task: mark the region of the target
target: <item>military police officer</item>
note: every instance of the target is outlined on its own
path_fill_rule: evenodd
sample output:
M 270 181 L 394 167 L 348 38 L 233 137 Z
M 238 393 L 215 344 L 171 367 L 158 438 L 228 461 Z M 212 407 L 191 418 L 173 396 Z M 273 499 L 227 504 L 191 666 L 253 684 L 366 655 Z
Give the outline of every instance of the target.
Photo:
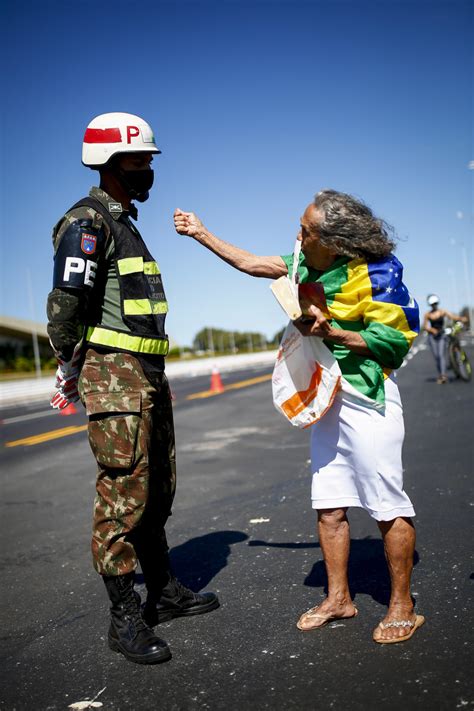
M 164 324 L 168 307 L 160 271 L 135 225 L 137 210 L 132 201 L 145 202 L 153 183 L 154 173 L 151 166 L 154 155 L 159 154 L 151 127 L 141 118 L 127 113 L 110 113 L 96 117 L 88 126 L 83 141 L 82 164 L 100 172 L 100 188 L 94 187 L 64 215 L 52 231 L 55 250 L 53 288 L 48 297 L 48 332 L 59 364 L 51 406 L 61 409 L 81 398 L 89 417 L 88 436 L 98 467 L 93 524 L 92 550 L 94 567 L 103 578 L 111 603 L 111 619 L 108 637 L 109 647 L 137 663 L 158 663 L 172 657 L 167 644 L 155 635 L 151 627 L 168 618 L 206 613 L 220 605 L 215 593 L 194 593 L 179 582 L 171 570 L 164 527 L 171 510 L 175 489 L 175 446 L 170 392 L 163 365 L 169 347 Z M 140 562 L 148 592 L 143 614 L 138 594 L 134 591 L 134 572 Z

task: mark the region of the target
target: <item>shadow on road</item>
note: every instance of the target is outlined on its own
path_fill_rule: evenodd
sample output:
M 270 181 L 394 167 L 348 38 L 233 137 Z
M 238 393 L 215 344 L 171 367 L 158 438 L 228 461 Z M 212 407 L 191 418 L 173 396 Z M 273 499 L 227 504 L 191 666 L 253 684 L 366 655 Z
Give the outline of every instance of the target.
M 382 540 L 369 537 L 361 539 L 351 539 L 350 555 L 348 569 L 349 584 L 353 599 L 359 594 L 369 595 L 380 604 L 388 605 L 390 594 L 390 582 Z M 317 560 L 303 582 L 306 586 L 320 588 L 327 594 L 327 579 L 325 567 L 323 560 Z M 273 543 L 257 540 L 249 541 L 249 546 L 259 546 L 294 549 L 320 549 L 319 542 L 309 543 L 301 542 Z M 414 565 L 418 564 L 420 558 L 416 550 L 414 556 Z
M 248 535 L 242 531 L 223 531 L 213 532 L 193 538 L 180 545 L 170 549 L 170 555 L 173 571 L 180 581 L 185 585 L 196 591 L 203 589 L 222 569 L 226 567 L 231 553 L 231 544 L 240 543 L 248 539 Z M 137 575 L 137 584 L 144 583 L 143 576 Z

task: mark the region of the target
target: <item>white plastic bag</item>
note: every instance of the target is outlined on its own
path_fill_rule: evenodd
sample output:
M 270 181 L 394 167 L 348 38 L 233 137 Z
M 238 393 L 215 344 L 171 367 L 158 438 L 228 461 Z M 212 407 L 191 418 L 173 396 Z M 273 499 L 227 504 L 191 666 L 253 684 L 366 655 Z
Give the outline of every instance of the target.
M 282 337 L 272 377 L 273 402 L 276 408 L 292 425 L 303 428 L 309 427 L 320 419 L 331 406 L 336 395 L 341 386 L 342 376 L 338 363 L 321 338 L 314 336 L 303 336 L 290 320 Z M 284 309 L 290 316 L 290 307 L 294 307 L 293 299 L 298 307 L 296 282 L 301 244 L 298 240 L 294 248 L 292 277 L 288 279 L 288 293 L 294 297 L 281 300 L 274 290 L 275 295 Z
M 272 381 L 273 401 L 276 408 L 292 425 L 303 428 L 309 427 L 320 419 L 331 406 L 341 384 L 341 371 L 335 358 L 320 338 L 312 336 L 302 336 L 294 324 L 290 321 L 283 335 L 273 372 Z

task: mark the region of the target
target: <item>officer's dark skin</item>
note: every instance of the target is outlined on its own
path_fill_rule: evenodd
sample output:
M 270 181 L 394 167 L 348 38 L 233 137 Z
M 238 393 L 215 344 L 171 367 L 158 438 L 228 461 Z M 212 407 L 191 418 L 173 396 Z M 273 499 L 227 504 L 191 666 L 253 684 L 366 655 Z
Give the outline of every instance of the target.
M 100 188 L 117 201 L 121 203 L 122 207 L 127 210 L 130 206 L 131 198 L 122 185 L 117 176 L 117 170 L 121 169 L 125 171 L 132 170 L 142 170 L 151 169 L 151 164 L 153 160 L 153 154 L 146 152 L 137 153 L 122 154 L 112 159 L 109 166 L 106 166 L 100 170 Z

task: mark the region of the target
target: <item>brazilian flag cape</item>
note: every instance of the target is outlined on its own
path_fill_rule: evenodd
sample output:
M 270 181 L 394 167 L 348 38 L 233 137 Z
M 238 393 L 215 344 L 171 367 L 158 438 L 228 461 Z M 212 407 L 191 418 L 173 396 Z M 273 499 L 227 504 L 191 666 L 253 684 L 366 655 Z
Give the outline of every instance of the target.
M 341 345 L 325 341 L 326 346 L 330 349 L 338 362 L 344 379 L 359 392 L 373 401 L 375 406 L 383 406 L 385 402 L 384 379 L 390 375 L 391 371 L 400 367 L 419 331 L 419 308 L 403 283 L 403 266 L 393 254 L 372 262 L 362 258 L 338 257 L 325 272 L 318 271 L 307 265 L 303 253 L 300 253 L 298 271 L 299 282 L 318 282 L 323 285 L 328 309 L 326 316 L 330 318 L 332 327 L 359 333 L 371 351 L 372 357 L 361 356 Z M 293 265 L 293 254 L 282 256 L 291 278 Z

